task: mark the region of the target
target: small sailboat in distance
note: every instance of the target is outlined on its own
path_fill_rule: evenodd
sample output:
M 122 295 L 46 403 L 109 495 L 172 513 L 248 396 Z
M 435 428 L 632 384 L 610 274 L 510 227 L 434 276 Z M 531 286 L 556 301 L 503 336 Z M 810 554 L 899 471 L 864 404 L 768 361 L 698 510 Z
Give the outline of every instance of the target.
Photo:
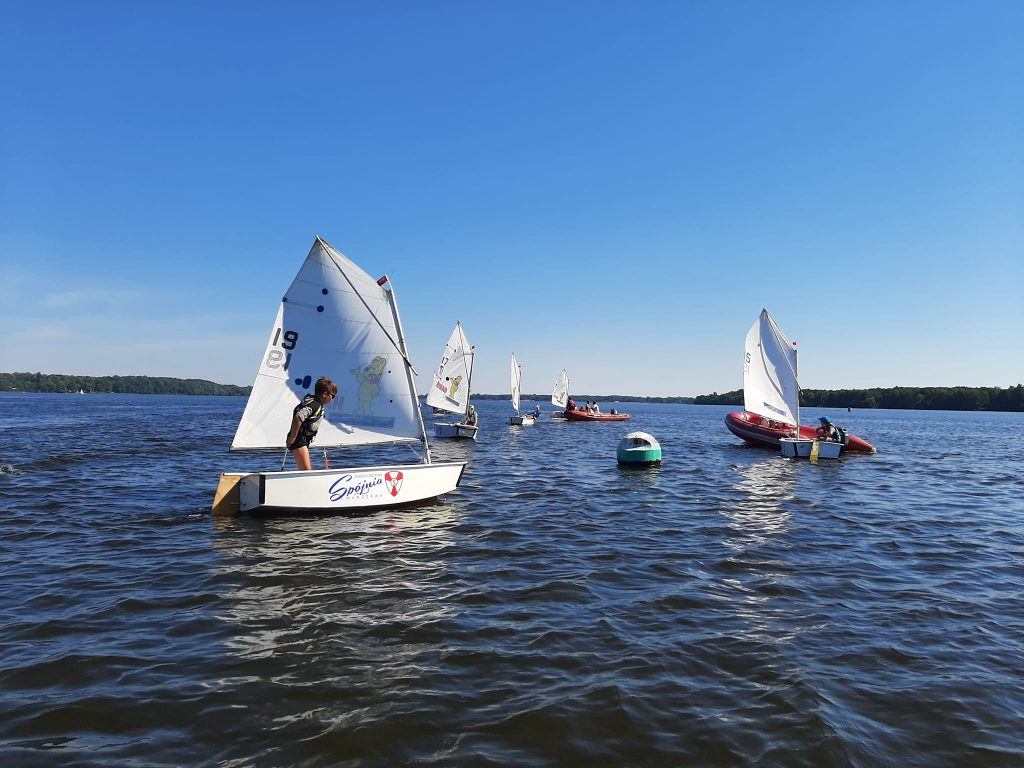
M 474 357 L 474 349 L 468 342 L 461 324 L 458 320 L 447 343 L 439 365 L 434 374 L 433 382 L 425 402 L 432 407 L 450 413 L 466 416 L 470 408 L 471 383 Z M 476 439 L 478 426 L 464 423 L 437 423 L 435 427 L 435 437 Z
M 569 381 L 567 372 L 564 368 L 559 377 L 557 378 L 553 388 L 551 400 L 552 405 L 558 406 L 561 410 L 551 412 L 551 418 L 558 420 L 566 420 L 564 414 L 565 410 L 568 406 Z
M 235 434 L 230 450 L 271 450 L 287 452 L 284 444 L 294 409 L 316 378 L 326 375 L 337 383 L 338 395 L 324 412 L 316 439 L 316 448 L 327 448 L 423 442 L 423 463 L 355 466 L 315 470 L 222 472 L 213 507 L 214 514 L 225 515 L 257 511 L 348 511 L 390 507 L 426 500 L 454 490 L 460 481 L 466 462 L 432 463 L 413 379 L 415 371 L 411 363 L 393 289 L 386 276 L 376 280 L 318 236 L 292 283 L 281 300 L 253 388 Z
M 511 397 L 513 408 L 517 411 L 515 415 L 510 417 L 510 425 L 517 426 L 527 426 L 535 424 L 536 418 L 534 414 L 520 414 L 521 376 L 522 375 L 521 366 L 513 353 L 511 357 L 510 377 L 511 389 Z

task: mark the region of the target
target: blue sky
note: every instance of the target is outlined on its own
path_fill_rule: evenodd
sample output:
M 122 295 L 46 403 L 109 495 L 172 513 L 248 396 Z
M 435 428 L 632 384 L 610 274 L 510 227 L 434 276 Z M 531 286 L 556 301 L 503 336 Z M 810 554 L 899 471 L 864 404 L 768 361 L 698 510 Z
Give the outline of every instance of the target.
M 371 273 L 392 276 L 422 390 L 457 318 L 479 351 L 474 391 L 508 392 L 508 357 L 514 351 L 524 367 L 524 391 L 548 391 L 562 367 L 569 369 L 573 392 L 690 395 L 740 387 L 743 337 L 764 305 L 801 348 L 802 385 L 813 388 L 1017 384 L 1024 375 L 1024 3 L 481 3 L 197 2 L 8 3 L 0 31 L 0 322 L 0 370 L 92 374 L 151 374 L 251 384 L 281 296 L 318 233 Z

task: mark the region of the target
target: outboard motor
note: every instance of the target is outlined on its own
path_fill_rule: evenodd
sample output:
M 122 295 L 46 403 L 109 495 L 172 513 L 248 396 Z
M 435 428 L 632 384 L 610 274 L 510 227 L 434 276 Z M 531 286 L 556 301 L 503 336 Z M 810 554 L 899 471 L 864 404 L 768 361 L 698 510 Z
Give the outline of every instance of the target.
M 846 429 L 837 425 L 836 424 L 836 428 L 840 439 L 839 442 L 844 446 L 848 444 L 849 440 Z

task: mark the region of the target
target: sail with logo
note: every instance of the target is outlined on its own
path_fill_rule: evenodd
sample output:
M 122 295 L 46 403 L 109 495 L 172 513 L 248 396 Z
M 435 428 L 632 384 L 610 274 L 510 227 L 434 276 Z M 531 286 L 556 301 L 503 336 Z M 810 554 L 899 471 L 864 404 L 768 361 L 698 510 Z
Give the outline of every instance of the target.
M 556 380 L 552 394 L 551 403 L 563 409 L 567 408 L 568 402 L 569 382 L 567 373 L 564 369 Z
M 469 417 L 470 409 L 470 390 L 475 349 L 469 344 L 462 325 L 457 321 L 443 353 L 440 364 L 434 374 L 432 385 L 426 397 L 426 404 L 434 408 Z M 460 423 L 444 423 L 435 425 L 435 437 L 443 437 L 476 439 L 477 431 L 476 424 Z
M 386 276 L 375 279 L 318 236 L 303 264 L 281 300 L 249 399 L 231 445 L 231 450 L 273 449 L 284 452 L 294 408 L 322 375 L 336 382 L 339 394 L 325 408 L 312 450 L 327 448 L 423 441 L 423 464 L 358 468 L 223 474 L 214 512 L 228 514 L 255 509 L 337 509 L 388 506 L 433 497 L 455 488 L 465 463 L 435 464 L 431 460 L 413 380 L 415 373 L 409 358 L 394 291 Z

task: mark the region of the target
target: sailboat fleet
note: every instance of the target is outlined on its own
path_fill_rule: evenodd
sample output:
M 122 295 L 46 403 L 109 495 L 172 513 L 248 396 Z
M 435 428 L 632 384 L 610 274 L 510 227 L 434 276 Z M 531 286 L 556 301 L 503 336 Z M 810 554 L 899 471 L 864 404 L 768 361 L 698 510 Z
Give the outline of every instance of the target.
M 280 470 L 223 471 L 213 502 L 215 515 L 286 511 L 358 511 L 416 503 L 439 497 L 458 488 L 467 461 L 433 461 L 413 376 L 417 374 L 411 362 L 394 289 L 387 276 L 375 279 L 318 236 L 279 305 L 250 395 L 231 444 L 231 451 L 285 451 Z M 744 355 L 744 411 L 726 416 L 727 429 L 750 444 L 780 448 L 784 457 L 837 458 L 842 451 L 875 452 L 872 445 L 841 430 L 839 442 L 822 441 L 814 428 L 801 424 L 796 344 L 791 344 L 765 309 L 747 334 Z M 462 422 L 435 424 L 435 436 L 476 439 L 478 432 L 470 399 L 475 351 L 460 322 L 456 322 L 426 396 L 426 404 L 438 411 L 463 416 Z M 325 469 L 286 470 L 286 435 L 300 404 L 320 375 L 336 383 L 338 395 L 318 411 L 314 450 L 323 450 Z M 416 463 L 350 464 L 331 468 L 327 449 L 366 447 L 400 443 L 419 444 L 421 452 Z M 604 419 L 571 418 L 568 373 L 563 369 L 552 389 L 553 419 L 626 421 L 628 414 L 586 414 Z M 513 353 L 509 369 L 514 426 L 533 426 L 535 415 L 520 413 L 522 367 Z

